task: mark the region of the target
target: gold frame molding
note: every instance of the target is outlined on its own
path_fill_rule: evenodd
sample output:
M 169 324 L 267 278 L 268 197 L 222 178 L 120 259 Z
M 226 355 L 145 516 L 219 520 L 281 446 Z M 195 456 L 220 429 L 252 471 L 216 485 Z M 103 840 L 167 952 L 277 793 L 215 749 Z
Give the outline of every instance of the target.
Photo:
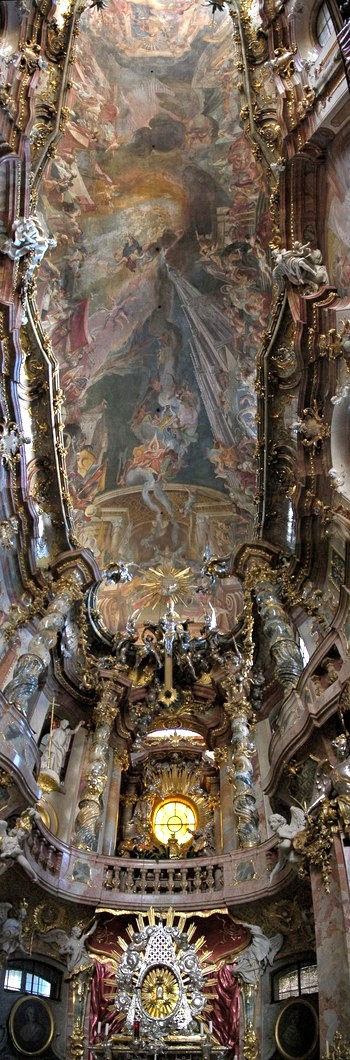
M 315 1051 L 318 1039 L 319 1030 L 319 1026 L 317 1013 L 313 1005 L 303 997 L 299 996 L 290 999 L 284 1004 L 276 1020 L 274 1033 L 276 1046 L 284 1060 L 309 1060 Z M 314 1034 L 310 1048 L 303 1053 L 297 1055 L 286 1051 L 281 1042 L 280 1033 L 280 1027 L 282 1018 L 288 1009 L 303 1006 L 307 1011 L 306 1015 L 312 1015 L 314 1019 Z
M 39 1056 L 47 1050 L 51 1043 L 53 1038 L 55 1026 L 51 1009 L 46 1000 L 36 995 L 28 994 L 19 998 L 12 1007 L 9 1018 L 9 1030 L 12 1042 L 19 1053 L 28 1057 Z M 47 1039 L 42 1047 L 35 1051 L 29 1051 L 23 1048 L 17 1041 L 14 1026 L 15 1017 L 21 1007 L 26 1004 L 32 1004 L 39 1003 L 44 1007 L 49 1018 L 50 1026 L 50 1030 Z

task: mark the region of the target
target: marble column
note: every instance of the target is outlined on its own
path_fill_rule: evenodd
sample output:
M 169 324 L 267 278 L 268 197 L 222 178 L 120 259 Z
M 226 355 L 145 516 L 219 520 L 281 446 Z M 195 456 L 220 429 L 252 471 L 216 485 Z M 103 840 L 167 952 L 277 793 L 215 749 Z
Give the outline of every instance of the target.
M 88 762 L 76 817 L 74 843 L 82 849 L 97 851 L 103 818 L 104 801 L 108 778 L 109 754 L 109 740 L 119 708 L 118 693 L 112 681 L 104 680 L 101 697 L 94 709 L 93 720 L 95 724 L 95 729 L 90 739 Z
M 225 711 L 231 719 L 231 732 L 232 766 L 228 773 L 233 789 L 231 797 L 237 835 L 236 847 L 250 847 L 260 842 L 258 825 L 259 821 L 255 795 L 252 759 L 254 748 L 251 735 L 250 724 L 252 709 L 246 695 L 246 690 L 248 686 L 247 677 L 247 671 L 251 660 L 246 661 L 242 658 L 239 668 L 234 671 L 229 671 L 222 685 L 226 692 Z
M 286 696 L 295 688 L 304 668 L 303 658 L 296 642 L 296 636 L 290 619 L 279 597 L 278 587 L 270 569 L 263 566 L 254 572 L 253 591 L 262 625 L 277 678 L 280 682 Z M 249 580 L 251 584 L 252 571 L 249 571 Z
M 128 765 L 128 756 L 126 752 L 120 752 L 113 750 L 113 762 L 108 794 L 103 841 L 102 846 L 102 854 L 109 856 L 114 856 L 116 847 L 120 802 L 120 793 L 122 772 Z
M 40 680 L 46 672 L 50 662 L 50 650 L 56 645 L 58 636 L 64 625 L 67 614 L 73 602 L 81 596 L 82 590 L 81 577 L 78 572 L 73 572 L 66 576 L 62 577 L 53 588 L 52 598 L 43 617 L 39 620 L 37 631 L 28 643 L 26 652 L 20 655 L 14 668 L 12 678 L 5 688 L 4 693 L 8 701 L 15 704 L 27 717 L 30 713 L 31 702 L 38 689 Z
M 314 915 L 319 988 L 320 1054 L 326 1055 L 326 1042 L 332 1045 L 334 1034 L 338 1031 L 346 1041 L 350 1042 L 350 908 L 349 889 L 343 848 L 340 836 L 335 834 L 329 875 L 331 883 L 330 893 L 326 893 L 319 871 L 310 868 Z
M 232 787 L 230 780 L 228 771 L 231 765 L 230 752 L 225 749 L 221 750 L 220 748 L 215 752 L 215 757 L 219 767 L 220 799 L 221 823 L 221 831 L 222 849 L 223 853 L 227 853 L 233 850 L 236 846 L 235 835 L 235 823 L 233 810 Z M 221 752 L 219 761 L 218 758 L 219 752 Z

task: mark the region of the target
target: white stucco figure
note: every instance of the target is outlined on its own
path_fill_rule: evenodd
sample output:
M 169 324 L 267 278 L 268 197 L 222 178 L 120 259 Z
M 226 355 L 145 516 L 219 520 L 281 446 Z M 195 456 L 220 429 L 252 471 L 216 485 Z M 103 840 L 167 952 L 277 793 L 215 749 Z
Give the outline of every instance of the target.
M 317 249 L 311 250 L 310 243 L 302 244 L 298 241 L 294 241 L 291 251 L 284 248 L 272 250 L 274 261 L 273 278 L 282 288 L 287 279 L 294 286 L 308 285 L 314 289 L 329 282 L 327 270 L 322 261 L 322 253 Z
M 12 903 L 0 903 L 0 952 L 1 956 L 0 961 L 8 960 L 16 950 L 20 949 L 24 953 L 26 952 L 22 937 L 24 921 L 27 915 L 27 910 L 25 905 L 21 906 L 16 914 L 8 915 L 13 908 Z
M 97 923 L 95 919 L 88 931 L 84 931 L 80 924 L 73 925 L 70 936 L 60 929 L 55 929 L 43 934 L 41 932 L 40 937 L 55 943 L 59 951 L 62 955 L 66 955 L 67 961 L 67 969 L 70 975 L 77 975 L 92 967 L 93 961 L 86 947 L 87 940 L 95 931 Z
M 283 815 L 277 814 L 272 814 L 269 819 L 270 826 L 279 839 L 278 848 L 278 860 L 270 875 L 270 882 L 284 869 L 287 864 L 297 864 L 300 859 L 293 846 L 293 841 L 296 835 L 303 831 L 306 826 L 306 816 L 302 808 L 293 806 L 291 808 L 291 819 L 288 824 L 286 819 Z
M 71 738 L 80 728 L 84 724 L 81 720 L 74 730 L 70 728 L 68 719 L 61 719 L 57 728 L 53 729 L 51 734 L 49 733 L 44 736 L 40 744 L 39 749 L 41 752 L 41 773 L 49 770 L 59 777 L 64 764 L 69 747 Z
M 19 864 L 33 882 L 37 882 L 37 876 L 24 853 L 23 849 L 25 840 L 29 831 L 20 824 L 9 830 L 5 821 L 0 819 L 0 876 L 15 862 Z
M 255 984 L 263 973 L 267 965 L 272 964 L 275 956 L 281 947 L 283 942 L 283 936 L 280 932 L 270 938 L 266 936 L 258 925 L 242 922 L 242 925 L 250 931 L 252 938 L 250 944 L 243 952 L 239 954 L 235 963 L 230 966 L 233 973 L 240 976 L 245 982 Z

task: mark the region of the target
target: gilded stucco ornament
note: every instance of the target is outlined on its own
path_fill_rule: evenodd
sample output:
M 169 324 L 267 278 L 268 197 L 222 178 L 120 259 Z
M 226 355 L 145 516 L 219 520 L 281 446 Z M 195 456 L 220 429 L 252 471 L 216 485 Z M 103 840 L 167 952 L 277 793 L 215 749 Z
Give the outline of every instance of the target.
M 7 421 L 0 425 L 0 456 L 4 466 L 8 469 L 12 469 L 15 462 L 20 459 L 20 450 L 23 445 L 30 443 L 30 438 L 25 435 L 16 422 Z
M 330 436 L 330 426 L 324 419 L 322 410 L 318 407 L 315 401 L 313 405 L 304 409 L 302 414 L 302 418 L 297 419 L 291 426 L 291 430 L 296 430 L 301 437 L 303 446 L 308 449 L 318 447 L 324 440 Z
M 14 548 L 16 543 L 16 535 L 18 534 L 19 524 L 17 517 L 13 516 L 7 520 L 0 523 L 0 543 L 2 547 L 9 550 Z
M 326 1055 L 322 1055 L 321 1060 L 350 1060 L 350 1043 L 339 1031 L 335 1031 L 333 1042 L 329 1046 Z

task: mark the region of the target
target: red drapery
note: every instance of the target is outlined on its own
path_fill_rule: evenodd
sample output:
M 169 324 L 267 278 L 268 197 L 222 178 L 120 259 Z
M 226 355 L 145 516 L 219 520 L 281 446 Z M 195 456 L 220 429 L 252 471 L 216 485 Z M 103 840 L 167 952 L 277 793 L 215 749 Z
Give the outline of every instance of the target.
M 217 992 L 213 1005 L 212 1019 L 214 1031 L 221 1044 L 230 1049 L 230 1057 L 239 1057 L 240 1008 L 240 993 L 239 984 L 229 965 L 225 965 L 218 971 Z
M 115 969 L 111 968 L 106 964 L 95 962 L 91 986 L 89 1032 L 90 1042 L 96 1042 L 97 1038 L 97 1026 L 100 1021 L 102 1025 L 101 1032 L 101 1039 L 104 1039 L 105 1033 L 105 1027 L 108 1022 L 109 1025 L 109 1037 L 113 1034 L 120 1033 L 125 1019 L 124 1015 L 114 1009 L 114 1004 L 113 995 L 115 996 L 116 988 Z M 88 1057 L 92 1060 L 91 1052 Z

